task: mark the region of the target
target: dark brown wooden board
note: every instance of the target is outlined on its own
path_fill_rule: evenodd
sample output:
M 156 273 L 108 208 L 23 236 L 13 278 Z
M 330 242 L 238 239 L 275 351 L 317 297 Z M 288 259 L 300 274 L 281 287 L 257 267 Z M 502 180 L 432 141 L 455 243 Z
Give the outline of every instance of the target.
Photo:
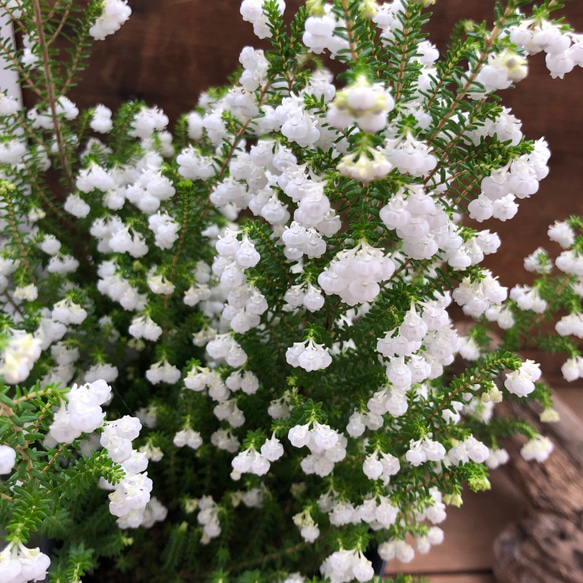
M 496 583 L 492 575 L 486 573 L 484 574 L 460 574 L 434 575 L 430 574 L 426 577 L 433 583 Z

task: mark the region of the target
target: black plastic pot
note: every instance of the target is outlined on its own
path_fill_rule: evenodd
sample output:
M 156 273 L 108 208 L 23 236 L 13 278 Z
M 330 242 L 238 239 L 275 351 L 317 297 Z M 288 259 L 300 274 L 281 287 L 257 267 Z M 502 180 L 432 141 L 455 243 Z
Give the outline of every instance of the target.
M 375 574 L 381 576 L 384 574 L 387 565 L 387 561 L 382 559 L 378 553 L 378 548 L 376 544 L 374 546 L 369 544 L 369 546 L 364 554 L 367 559 L 371 561 Z

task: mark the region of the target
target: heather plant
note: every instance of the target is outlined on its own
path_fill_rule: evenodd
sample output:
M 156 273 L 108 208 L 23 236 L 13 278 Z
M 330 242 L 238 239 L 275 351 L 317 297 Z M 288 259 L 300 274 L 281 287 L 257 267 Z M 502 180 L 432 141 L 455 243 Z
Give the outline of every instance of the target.
M 520 349 L 538 347 L 564 355 L 563 375 L 571 381 L 583 376 L 578 340 L 583 337 L 583 220 L 576 217 L 550 225 L 551 253 L 539 248 L 524 260 L 533 284 L 506 289 L 480 262 L 501 247 L 494 225 L 513 218 L 521 200 L 535 195 L 548 170 L 549 150 L 544 139 L 529 140 L 499 95 L 528 75 L 528 57 L 543 50 L 552 78 L 583 65 L 583 38 L 554 16 L 561 2 L 518 0 L 496 5 L 492 24 L 464 22 L 442 56 L 425 33 L 432 1 L 310 0 L 284 26 L 284 0 L 242 0 L 241 15 L 270 46 L 266 51 L 244 46 L 233 86 L 208 90 L 170 132 L 164 111 L 135 101 L 114 113 L 102 104 L 83 112 L 67 97 L 86 61 L 92 43 L 118 30 L 132 12 L 123 0 L 74 1 L 0 0 L 21 42 L 2 39 L 0 49 L 35 104 L 26 110 L 13 95 L 0 94 L 0 382 L 0 521 L 6 546 L 0 552 L 0 583 L 44 580 L 74 583 L 95 573 L 96 580 L 245 582 L 370 581 L 376 575 L 365 551 L 376 546 L 383 560 L 407 562 L 443 541 L 447 505 L 461 505 L 464 484 L 476 491 L 489 488 L 488 471 L 509 460 L 501 439 L 517 434 L 524 435 L 523 457 L 543 463 L 553 444 L 525 421 L 493 414 L 501 400 L 539 401 L 542 421 L 558 420 L 538 363 L 518 357 Z M 448 307 L 454 302 L 473 323 L 463 334 L 455 327 Z M 332 58 L 341 72 L 335 77 L 324 65 Z

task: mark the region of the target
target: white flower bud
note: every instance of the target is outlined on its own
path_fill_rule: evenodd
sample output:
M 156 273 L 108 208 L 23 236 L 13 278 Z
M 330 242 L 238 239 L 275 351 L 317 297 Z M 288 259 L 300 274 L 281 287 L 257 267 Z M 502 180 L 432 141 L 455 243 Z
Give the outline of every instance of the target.
M 9 446 L 5 445 L 0 445 L 0 475 L 9 474 L 12 470 L 15 464 L 16 456 L 16 451 Z
M 371 480 L 375 480 L 379 478 L 383 472 L 383 465 L 378 457 L 378 452 L 374 452 L 374 453 L 367 456 L 363 464 L 363 471 L 366 476 Z

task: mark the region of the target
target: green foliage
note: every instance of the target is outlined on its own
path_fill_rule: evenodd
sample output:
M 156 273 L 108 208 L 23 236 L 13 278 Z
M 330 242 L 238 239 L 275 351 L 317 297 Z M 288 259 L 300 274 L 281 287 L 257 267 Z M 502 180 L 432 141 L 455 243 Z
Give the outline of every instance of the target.
M 464 484 L 476 492 L 490 488 L 487 468 L 473 459 L 457 464 L 444 455 L 475 437 L 494 454 L 508 437 L 518 434 L 537 444 L 538 430 L 523 420 L 490 415 L 493 402 L 522 399 L 504 387 L 507 373 L 523 370 L 520 349 L 542 349 L 580 363 L 580 344 L 555 323 L 582 314 L 579 268 L 557 272 L 548 252 L 538 251 L 532 292 L 543 302 L 526 309 L 516 292 L 499 306 L 507 318 L 501 333 L 487 293 L 497 283 L 478 258 L 485 233 L 458 222 L 480 195 L 484 179 L 544 154 L 542 144 L 522 138 L 494 91 L 486 91 L 481 71 L 501 55 L 519 50 L 509 40 L 508 27 L 545 22 L 561 3 L 550 1 L 532 9 L 533 23 L 515 9 L 530 7 L 528 0 L 496 4 L 493 24 L 464 21 L 455 28 L 444 56 L 433 65 L 423 64 L 430 1 L 406 1 L 391 13 L 392 29 L 374 22 L 375 10 L 389 10 L 370 0 L 309 1 L 290 18 L 282 18 L 277 0 L 262 4 L 270 47 L 251 57 L 258 69 L 238 68 L 226 86 L 208 90 L 192 113 L 179 118 L 170 144 L 164 114 L 140 101 L 123 104 L 113 116 L 111 133 L 94 129 L 95 109 L 70 116 L 61 98 L 78 82 L 91 50 L 91 28 L 106 6 L 102 0 L 16 3 L 0 2 L 2 9 L 33 41 L 33 48 L 0 40 L 0 49 L 35 100 L 35 110 L 1 115 L 0 248 L 0 443 L 17 457 L 0 482 L 0 520 L 13 554 L 39 534 L 55 540 L 49 581 L 71 583 L 86 580 L 241 583 L 284 582 L 296 570 L 314 583 L 328 581 L 320 567 L 332 553 L 349 553 L 357 561 L 368 546 L 428 537 L 431 527 L 421 517 L 461 503 Z M 133 473 L 111 460 L 106 429 L 56 440 L 55 424 L 71 413 L 71 387 L 97 375 L 109 378 L 113 395 L 103 413 L 109 421 L 140 414 L 142 428 L 132 447 L 151 458 L 147 472 L 154 485 L 150 505 L 115 519 L 116 500 L 137 494 L 122 480 Z M 463 340 L 450 322 L 428 328 L 420 341 L 405 337 L 407 323 L 447 304 L 449 291 L 467 289 L 481 309 L 463 308 L 477 320 Z M 416 195 L 435 209 L 423 218 L 436 246 L 433 254 L 412 249 L 425 235 L 408 237 L 385 218 L 391 204 L 413 205 Z M 329 56 L 314 54 L 304 45 L 308 19 L 315 17 L 334 19 L 336 86 L 323 68 Z M 285 455 L 240 473 L 234 459 L 243 452 L 261 457 L 273 437 L 281 441 Z M 412 171 L 395 162 L 393 149 L 404 145 L 436 162 L 428 171 Z M 358 263 L 344 289 L 334 293 L 321 282 L 324 275 L 342 273 L 350 259 Z M 583 255 L 583 218 L 571 216 L 565 225 L 574 232 L 571 250 L 576 261 Z M 295 348 L 327 354 L 330 366 L 314 367 L 293 361 Z M 303 211 L 317 207 L 302 188 L 318 190 L 333 211 L 317 221 Z M 528 396 L 553 417 L 551 389 L 539 381 Z M 305 230 L 310 246 L 286 244 L 292 220 Z M 462 340 L 478 351 L 470 363 L 452 357 Z M 420 381 L 403 382 L 398 375 L 414 372 L 414 357 L 428 368 Z M 261 259 L 249 266 L 236 255 L 247 242 Z M 379 290 L 364 301 L 351 286 L 373 282 Z M 441 446 L 442 454 L 415 463 L 415 450 Z M 378 108 L 385 124 L 377 131 L 362 122 Z M 218 253 L 217 240 L 236 238 L 237 251 Z M 291 429 L 312 432 L 301 448 L 291 441 Z M 396 511 L 392 522 L 371 516 L 380 507 Z M 305 298 L 324 289 L 322 307 L 309 306 Z M 26 150 L 14 163 L 6 152 L 20 144 Z M 268 205 L 283 211 L 286 218 L 269 220 Z M 466 266 L 451 259 L 459 249 L 471 259 Z M 374 461 L 399 467 L 374 474 Z M 23 59 L 29 48 L 38 60 L 34 68 Z M 393 583 L 423 581 L 400 574 Z M 376 102 L 361 112 L 362 95 Z M 305 527 L 319 530 L 312 544 Z M 347 119 L 334 120 L 335 106 Z M 103 172 L 96 186 L 88 177 Z M 302 132 L 319 134 L 311 143 Z M 96 485 L 115 488 L 113 495 Z

